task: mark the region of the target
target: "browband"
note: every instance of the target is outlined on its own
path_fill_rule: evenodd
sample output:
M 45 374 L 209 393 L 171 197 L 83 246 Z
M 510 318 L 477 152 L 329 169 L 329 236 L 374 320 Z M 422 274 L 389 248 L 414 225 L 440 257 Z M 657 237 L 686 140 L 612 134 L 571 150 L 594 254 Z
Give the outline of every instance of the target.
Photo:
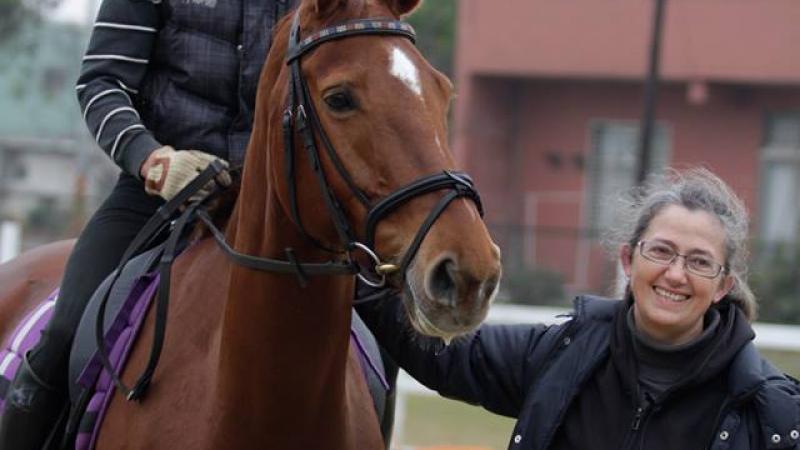
M 363 34 L 375 35 L 376 34 L 397 35 L 405 37 L 415 43 L 416 35 L 414 29 L 410 24 L 401 21 L 388 19 L 358 19 L 327 27 L 314 33 L 296 43 L 295 36 L 290 37 L 289 49 L 287 55 L 287 64 L 317 46 L 325 42 L 345 37 Z M 293 26 L 293 35 L 299 27 Z M 294 20 L 296 21 L 299 15 L 297 13 Z

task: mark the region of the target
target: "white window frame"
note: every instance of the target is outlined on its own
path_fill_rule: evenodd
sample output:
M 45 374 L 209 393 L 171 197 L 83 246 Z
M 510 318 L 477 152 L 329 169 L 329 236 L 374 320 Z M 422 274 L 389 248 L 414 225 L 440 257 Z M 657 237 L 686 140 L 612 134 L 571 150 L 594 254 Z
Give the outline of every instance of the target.
M 800 237 L 800 198 L 797 194 L 800 190 L 800 133 L 797 142 L 775 144 L 771 138 L 772 125 L 779 120 L 794 120 L 800 129 L 800 112 L 787 112 L 783 113 L 773 113 L 767 116 L 764 133 L 764 144 L 761 150 L 759 191 L 760 189 L 759 214 L 759 236 L 761 240 L 769 244 L 794 244 Z M 777 168 L 785 184 L 781 187 L 776 184 L 780 178 L 776 179 L 776 173 L 770 173 Z M 774 192 L 775 189 L 781 189 L 781 192 Z
M 636 171 L 639 161 L 638 147 L 640 122 L 631 120 L 599 119 L 594 119 L 589 122 L 587 140 L 587 158 L 585 188 L 585 221 L 586 227 L 594 236 L 602 232 L 608 227 L 613 225 L 613 219 L 616 215 L 613 209 L 619 196 L 630 190 L 635 184 L 637 175 Z M 628 182 L 623 182 L 611 192 L 599 192 L 604 188 L 599 184 L 603 182 L 598 176 L 598 152 L 602 150 L 595 138 L 602 130 L 611 127 L 623 127 L 633 131 L 636 136 L 627 151 L 631 153 L 634 163 L 630 169 L 630 178 Z M 671 127 L 667 122 L 659 121 L 655 124 L 653 137 L 649 172 L 659 172 L 668 167 L 671 159 L 673 135 Z

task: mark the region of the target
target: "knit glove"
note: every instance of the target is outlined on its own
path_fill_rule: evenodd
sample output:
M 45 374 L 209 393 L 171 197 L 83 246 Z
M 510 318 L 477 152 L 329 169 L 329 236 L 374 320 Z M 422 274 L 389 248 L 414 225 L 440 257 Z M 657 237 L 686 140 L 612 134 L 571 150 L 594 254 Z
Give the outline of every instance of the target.
M 154 151 L 148 158 L 143 166 L 141 174 L 145 181 L 145 191 L 151 195 L 157 195 L 168 201 L 174 197 L 214 161 L 218 160 L 223 163 L 224 167 L 228 169 L 228 164 L 215 156 L 198 150 L 186 150 L 176 151 L 172 146 L 164 146 Z M 226 187 L 231 184 L 231 177 L 227 170 L 224 170 L 198 192 L 191 197 L 190 201 L 204 197 L 209 194 L 216 184 Z

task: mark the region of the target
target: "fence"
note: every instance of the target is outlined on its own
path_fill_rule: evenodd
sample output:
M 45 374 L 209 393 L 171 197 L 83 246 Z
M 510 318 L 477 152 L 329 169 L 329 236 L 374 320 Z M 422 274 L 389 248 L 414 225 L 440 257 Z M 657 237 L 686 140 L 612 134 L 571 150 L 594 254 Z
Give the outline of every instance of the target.
M 19 254 L 21 245 L 21 227 L 17 222 L 9 221 L 2 221 L 0 224 L 0 263 L 6 262 Z

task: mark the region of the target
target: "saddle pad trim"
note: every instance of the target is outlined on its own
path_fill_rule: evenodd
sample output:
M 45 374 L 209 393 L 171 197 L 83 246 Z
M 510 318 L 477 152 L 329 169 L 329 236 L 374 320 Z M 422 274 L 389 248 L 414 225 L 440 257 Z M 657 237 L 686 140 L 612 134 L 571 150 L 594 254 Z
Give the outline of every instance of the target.
M 385 390 L 390 390 L 390 385 L 383 372 L 373 360 L 369 353 L 365 348 L 355 328 L 351 327 L 351 339 L 355 342 L 360 360 L 362 365 L 362 369 L 365 373 L 367 367 L 376 375 Z
M 41 333 L 51 318 L 58 295 L 58 289 L 56 289 L 38 306 L 21 321 L 9 339 L 3 347 L 2 356 L 0 360 L 0 384 L 5 388 L 0 394 L 0 412 L 4 407 L 6 391 L 21 365 L 24 356 L 40 339 Z

